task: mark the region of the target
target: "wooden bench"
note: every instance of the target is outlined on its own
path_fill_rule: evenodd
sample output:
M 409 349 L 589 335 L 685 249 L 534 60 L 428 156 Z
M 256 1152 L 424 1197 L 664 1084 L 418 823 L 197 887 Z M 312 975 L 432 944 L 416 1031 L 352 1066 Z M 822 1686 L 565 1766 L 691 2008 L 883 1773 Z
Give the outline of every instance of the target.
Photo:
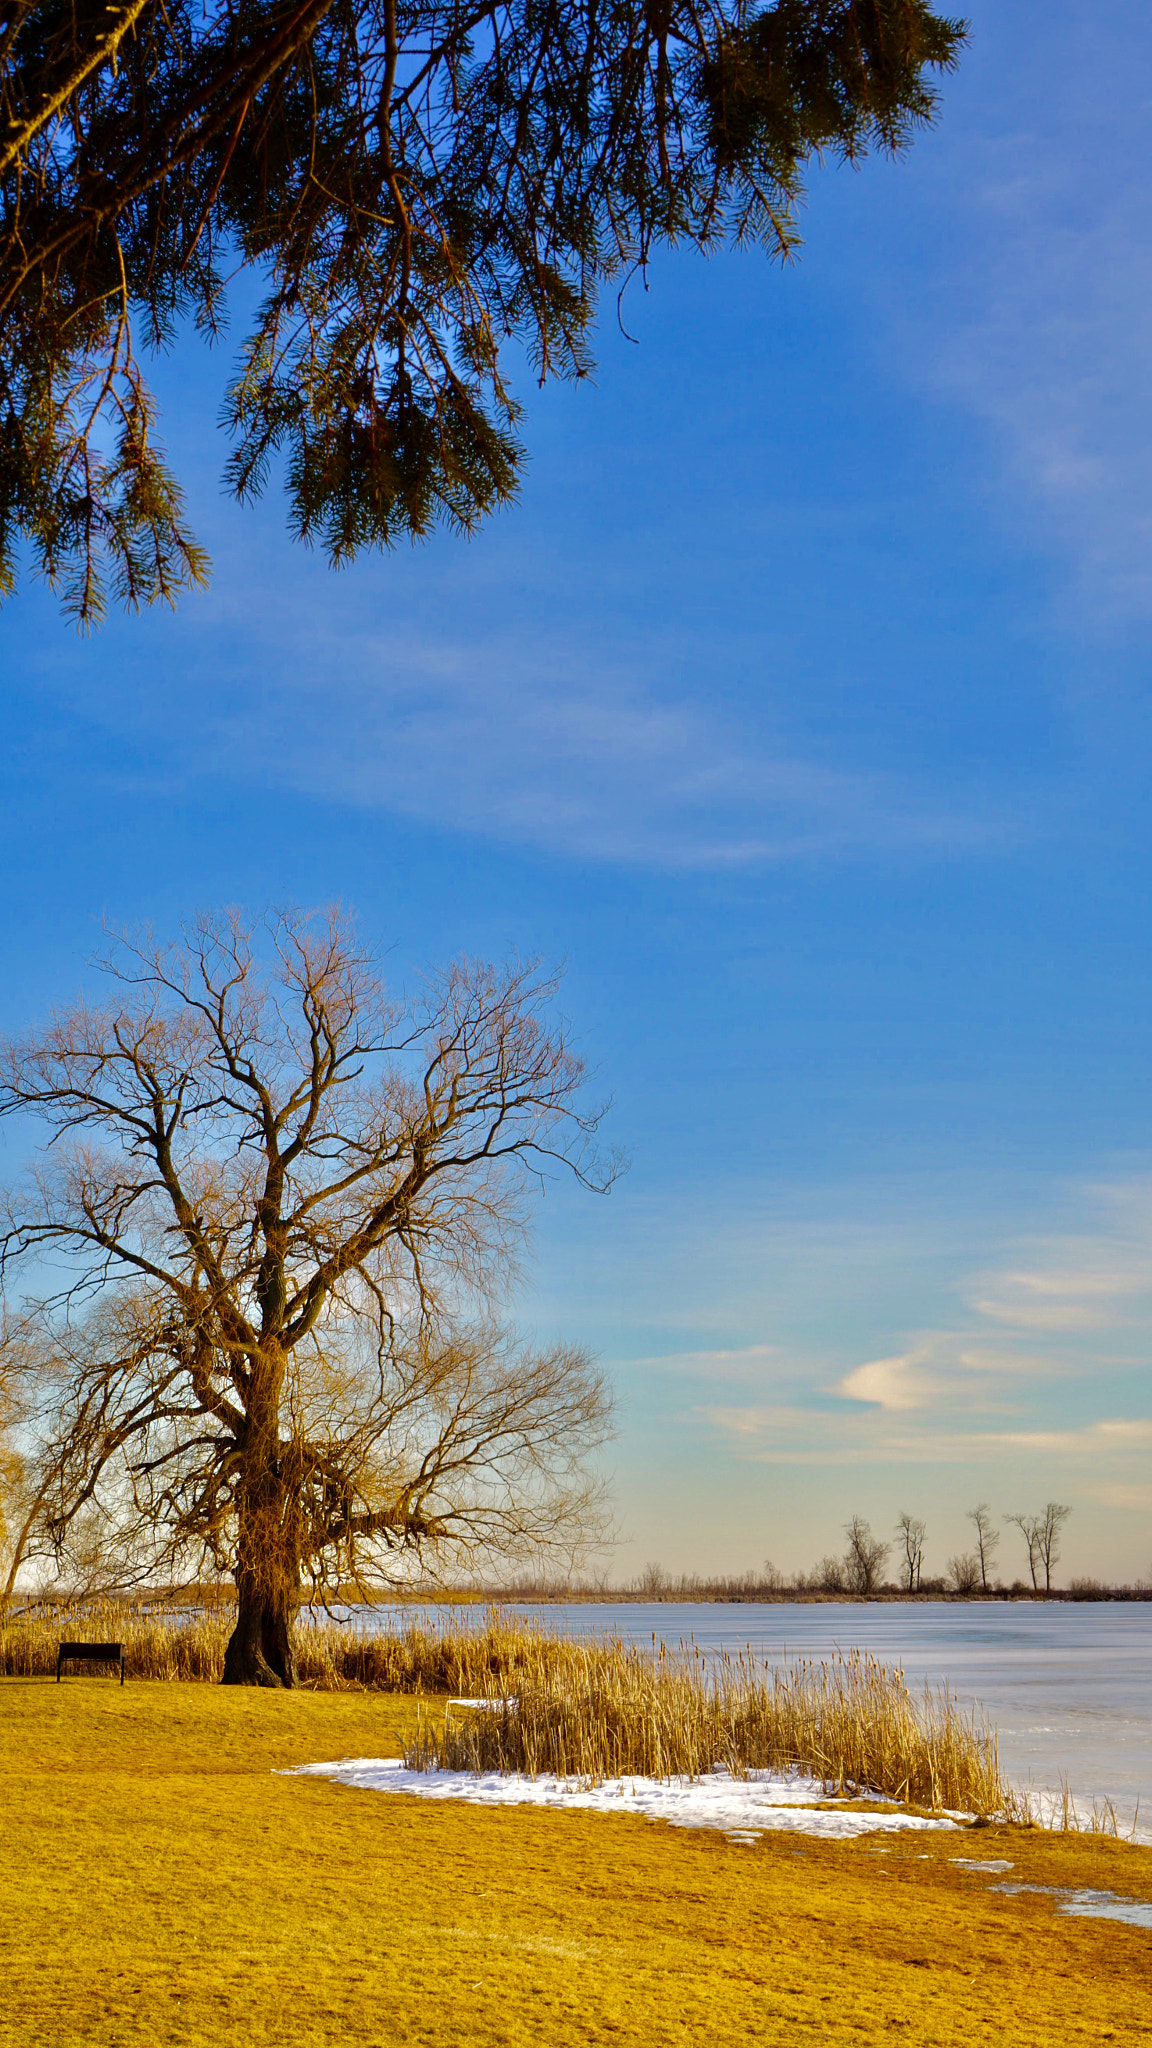
M 122 1643 L 90 1643 L 71 1641 L 61 1641 L 58 1648 L 57 1679 L 59 1684 L 63 1664 L 67 1661 L 84 1661 L 120 1664 L 120 1685 L 124 1685 L 125 1669 L 124 1649 Z

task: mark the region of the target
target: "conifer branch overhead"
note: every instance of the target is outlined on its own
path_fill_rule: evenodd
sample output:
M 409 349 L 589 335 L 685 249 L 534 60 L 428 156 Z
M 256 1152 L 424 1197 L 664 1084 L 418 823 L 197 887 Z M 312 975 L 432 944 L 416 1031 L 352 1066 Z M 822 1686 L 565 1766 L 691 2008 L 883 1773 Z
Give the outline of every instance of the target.
M 516 337 L 542 377 L 585 375 L 597 291 L 667 242 L 757 241 L 778 258 L 795 249 L 804 167 L 812 157 L 899 153 L 936 111 L 935 77 L 955 64 L 966 27 L 912 0 L 344 0 L 79 0 L 0 0 L 0 592 L 11 589 L 21 541 L 85 624 L 99 617 L 107 589 L 130 606 L 174 596 L 207 572 L 184 520 L 179 488 L 155 442 L 135 338 L 162 345 L 189 316 L 214 335 L 224 323 L 226 275 L 247 265 L 267 282 L 264 303 L 242 346 L 223 412 L 234 442 L 227 478 L 240 498 L 262 490 L 274 458 L 285 460 L 293 527 L 336 560 L 447 524 L 465 532 L 515 494 L 522 454 L 501 348 Z

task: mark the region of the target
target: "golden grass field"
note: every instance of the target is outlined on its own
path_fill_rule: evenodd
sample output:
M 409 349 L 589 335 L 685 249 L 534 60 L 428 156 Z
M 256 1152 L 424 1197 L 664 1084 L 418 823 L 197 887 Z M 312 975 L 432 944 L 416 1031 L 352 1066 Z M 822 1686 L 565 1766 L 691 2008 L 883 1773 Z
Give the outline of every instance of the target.
M 1152 1852 L 1107 1837 L 1002 1827 L 836 1844 L 769 1834 L 751 1850 L 710 1831 L 682 1831 L 632 1818 L 442 1804 L 272 1775 L 285 1765 L 346 1755 L 397 1754 L 420 1709 L 414 1697 L 344 1691 L 271 1693 L 81 1677 L 0 1680 L 0 2044 L 284 2044 L 489 2044 L 839 2042 L 1058 2044 L 1152 2041 L 1152 1931 L 1059 1916 L 1043 1895 L 998 1896 L 953 1858 L 1007 1856 L 1026 1882 L 1098 1887 L 1152 1899 Z

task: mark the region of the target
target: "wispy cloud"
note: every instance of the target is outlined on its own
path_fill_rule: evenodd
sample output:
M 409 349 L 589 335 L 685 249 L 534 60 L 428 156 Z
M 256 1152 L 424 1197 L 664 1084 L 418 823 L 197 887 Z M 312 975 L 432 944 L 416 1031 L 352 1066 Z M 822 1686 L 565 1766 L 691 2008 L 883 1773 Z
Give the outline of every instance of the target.
M 1113 1458 L 1118 1454 L 1145 1455 L 1152 1444 L 1152 1422 L 1147 1418 L 1119 1418 L 1099 1422 L 1074 1430 L 1042 1429 L 1003 1431 L 986 1434 L 982 1440 L 1010 1447 L 1055 1452 L 1066 1458 L 1102 1457 Z
M 838 1391 L 846 1399 L 898 1412 L 925 1406 L 927 1391 L 923 1370 L 927 1355 L 922 1350 L 869 1361 L 857 1367 L 840 1381 Z
M 963 87 L 955 96 L 956 126 L 944 123 L 933 199 L 950 228 L 937 236 L 941 263 L 922 267 L 923 296 L 901 301 L 911 371 L 961 403 L 986 426 L 1004 481 L 1075 563 L 1082 595 L 1116 618 L 1146 617 L 1152 606 L 1152 155 L 1147 115 L 1152 67 L 1145 8 L 1119 0 L 1105 11 L 1062 5 L 1040 11 L 979 9 Z
M 1152 1514 L 1152 1485 L 1145 1483 L 1130 1483 L 1115 1481 L 1108 1481 L 1094 1489 L 1093 1497 L 1103 1505 L 1144 1514 Z
M 1116 1325 L 1125 1319 L 1119 1304 L 1148 1291 L 1148 1276 L 1121 1270 L 1106 1272 L 1072 1272 L 1006 1273 L 1000 1277 L 999 1292 L 974 1295 L 971 1306 L 982 1316 L 1012 1328 L 1056 1333 L 1099 1331 Z
M 860 1362 L 837 1381 L 839 1397 L 901 1417 L 922 1411 L 940 1422 L 949 1415 L 991 1416 L 997 1409 L 1031 1403 L 1038 1383 L 1049 1402 L 1055 1386 L 1080 1387 L 1102 1368 L 1140 1366 L 1152 1328 L 1152 1190 L 1143 1178 L 1085 1189 L 1080 1199 L 1095 1212 L 1095 1229 L 1030 1240 L 1028 1263 L 1014 1261 L 958 1288 L 972 1318 L 963 1329 L 922 1332 L 898 1352 Z M 993 1431 L 983 1439 L 1021 1448 L 1123 1450 L 1150 1424 L 1102 1420 L 1081 1431 L 1027 1428 Z M 1128 1330 L 1137 1342 L 1128 1356 L 1114 1348 L 1116 1331 Z M 991 1342 L 981 1323 L 994 1324 L 1001 1341 Z
M 705 1376 L 711 1382 L 760 1385 L 783 1367 L 787 1370 L 791 1364 L 780 1344 L 754 1343 L 737 1347 L 709 1347 L 678 1352 L 643 1355 L 630 1361 L 629 1370 L 636 1373 L 653 1373 L 662 1377 L 698 1379 Z
M 691 650 L 677 648 L 676 677 L 661 670 L 662 648 L 637 642 L 630 660 L 592 638 L 574 655 L 538 632 L 532 644 L 472 630 L 466 641 L 439 623 L 416 634 L 358 638 L 355 647 L 297 644 L 298 681 L 243 693 L 206 738 L 213 762 L 253 762 L 255 735 L 262 734 L 262 773 L 278 782 L 327 798 L 566 857 L 705 872 L 755 868 L 862 852 L 952 853 L 1003 846 L 1029 826 L 930 793 L 897 776 L 827 766 L 774 743 L 747 718 L 712 702 L 691 673 Z M 309 713 L 322 702 L 323 720 Z
M 1022 1243 L 1020 1261 L 981 1276 L 967 1289 L 970 1307 L 977 1315 L 1008 1330 L 1105 1337 L 1118 1330 L 1146 1328 L 1152 1315 L 1152 1186 L 1141 1176 L 1085 1187 L 1080 1198 L 1092 1215 L 1092 1227 L 1077 1232 L 1057 1233 Z
M 1071 1429 L 969 1427 L 954 1419 L 951 1426 L 942 1427 L 940 1415 L 902 1416 L 893 1424 L 891 1408 L 870 1418 L 795 1407 L 707 1404 L 693 1411 L 694 1416 L 727 1440 L 734 1455 L 759 1462 L 807 1465 L 842 1465 L 854 1462 L 934 1465 L 1035 1463 L 1039 1458 L 1063 1471 L 1074 1470 L 1095 1492 L 1115 1482 L 1099 1473 L 1122 1471 L 1131 1459 L 1146 1463 L 1152 1440 L 1152 1421 L 1142 1417 L 1116 1419 Z
M 716 685 L 717 648 L 695 621 L 672 632 L 633 607 L 604 618 L 586 608 L 571 619 L 544 594 L 512 630 L 499 582 L 471 584 L 457 557 L 419 560 L 381 625 L 360 584 L 350 614 L 333 614 L 318 564 L 304 561 L 296 585 L 262 590 L 225 559 L 195 629 L 199 654 L 171 674 L 162 693 L 150 687 L 156 657 L 97 698 L 78 687 L 74 710 L 114 734 L 117 785 L 183 791 L 199 786 L 273 790 L 571 860 L 718 875 L 863 856 L 893 856 L 910 861 L 1002 852 L 1045 829 L 1032 799 L 1015 792 L 1012 805 L 914 769 L 857 762 L 849 743 L 830 754 L 826 735 L 782 731 L 772 706 L 792 693 L 792 679 L 764 646 L 738 648 L 749 673 L 729 698 Z

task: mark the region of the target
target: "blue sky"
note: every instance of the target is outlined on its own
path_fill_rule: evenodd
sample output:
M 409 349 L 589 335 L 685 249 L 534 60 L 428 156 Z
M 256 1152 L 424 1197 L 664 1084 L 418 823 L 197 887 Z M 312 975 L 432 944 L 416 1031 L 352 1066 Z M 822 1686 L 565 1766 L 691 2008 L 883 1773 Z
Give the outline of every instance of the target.
M 1152 562 L 1152 26 L 1132 0 L 1009 9 L 978 0 L 971 46 L 935 129 L 904 161 L 813 178 L 802 262 L 782 273 L 754 254 L 661 258 L 626 304 L 627 340 L 606 308 L 595 384 L 526 396 L 531 463 L 520 503 L 469 544 L 447 538 L 334 575 L 290 540 L 274 493 L 254 515 L 223 500 L 216 415 L 229 357 L 188 342 L 156 370 L 166 435 L 215 566 L 209 594 L 79 641 L 42 588 L 28 584 L 0 619 L 9 740 L 0 769 L 6 888 L 0 910 L 5 1022 L 18 1027 L 76 991 L 102 915 L 168 926 L 202 904 L 343 898 L 401 979 L 455 952 L 537 952 L 567 961 L 566 1007 L 614 1105 L 610 1135 L 631 1153 L 631 1173 L 606 1202 L 555 1188 L 542 1208 L 523 1317 L 593 1346 L 618 1387 L 616 1572 L 811 1564 L 856 1510 L 886 1529 L 903 1508 L 925 1515 L 932 1568 L 965 1544 L 964 1508 L 983 1498 L 1001 1513 L 1069 1500 L 1066 1570 L 1152 1576 L 1152 1142 L 1149 927 Z

